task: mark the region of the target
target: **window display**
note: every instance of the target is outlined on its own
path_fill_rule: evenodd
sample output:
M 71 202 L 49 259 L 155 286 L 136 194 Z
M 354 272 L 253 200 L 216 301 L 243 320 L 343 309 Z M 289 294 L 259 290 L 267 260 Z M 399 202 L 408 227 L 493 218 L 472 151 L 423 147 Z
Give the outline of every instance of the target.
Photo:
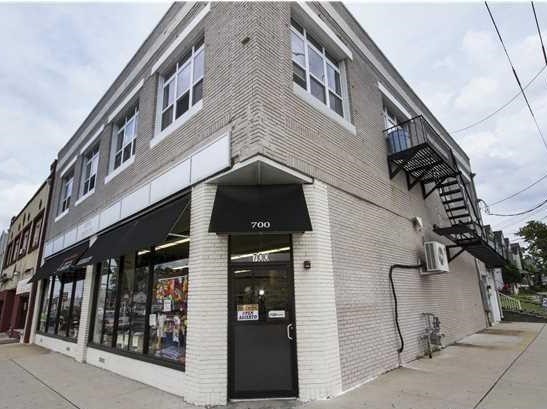
M 114 321 L 114 315 L 116 303 L 118 279 L 118 259 L 109 259 L 102 263 L 102 268 L 99 277 L 96 293 L 96 310 L 93 331 L 92 341 L 98 344 L 111 345 L 113 337 Z
M 47 279 L 42 282 L 42 301 L 40 306 L 40 310 L 38 331 L 45 332 L 47 328 L 47 324 L 48 310 L 51 291 L 51 285 L 53 281 L 51 279 Z
M 169 243 L 170 247 L 157 246 L 154 263 L 154 280 L 151 309 L 149 317 L 150 335 L 149 354 L 161 358 L 176 361 L 184 364 L 185 355 L 187 319 L 188 277 L 188 249 L 189 239 L 183 239 Z
M 79 270 L 77 271 L 54 276 L 47 279 L 43 280 L 42 285 L 43 289 L 39 315 L 40 318 L 37 330 L 40 332 L 69 338 L 76 339 L 78 334 L 85 275 L 85 270 Z
M 119 259 L 105 260 L 101 265 L 94 296 L 94 308 L 89 343 L 111 348 L 113 352 L 128 353 L 147 360 L 158 361 L 184 370 L 186 345 L 188 285 L 188 260 L 190 240 L 189 230 L 190 220 L 189 206 L 180 216 L 165 241 L 153 247 L 140 249 L 131 254 L 122 255 Z

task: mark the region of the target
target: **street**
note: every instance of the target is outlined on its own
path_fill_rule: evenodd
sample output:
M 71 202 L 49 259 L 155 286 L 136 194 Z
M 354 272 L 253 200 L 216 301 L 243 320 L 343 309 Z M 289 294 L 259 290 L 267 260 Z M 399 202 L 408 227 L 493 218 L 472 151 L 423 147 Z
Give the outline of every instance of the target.
M 256 409 L 291 408 L 298 406 L 304 409 L 353 409 L 358 408 L 381 409 L 543 409 L 547 400 L 547 385 L 543 375 L 547 374 L 547 333 L 543 324 L 525 323 L 503 323 L 470 336 L 434 355 L 433 359 L 424 358 L 383 375 L 368 383 L 336 398 L 306 403 L 293 400 L 272 400 L 236 402 L 229 405 L 235 409 L 251 408 Z M 92 366 L 78 363 L 72 359 L 33 345 L 8 344 L 0 346 L 0 382 L 2 389 L 0 408 L 21 409 L 32 408 L 51 409 L 64 408 L 97 409 L 106 407 L 110 409 L 171 408 L 193 408 L 178 397 Z

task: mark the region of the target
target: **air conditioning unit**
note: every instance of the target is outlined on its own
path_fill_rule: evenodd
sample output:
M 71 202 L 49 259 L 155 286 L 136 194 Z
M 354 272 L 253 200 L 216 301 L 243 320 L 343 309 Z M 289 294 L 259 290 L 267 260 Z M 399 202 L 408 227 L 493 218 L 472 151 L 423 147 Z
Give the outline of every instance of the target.
M 445 245 L 439 242 L 434 241 L 430 241 L 424 243 L 425 249 L 426 267 L 426 271 L 423 272 L 423 274 L 437 274 L 442 273 L 449 272 L 448 258 L 446 249 Z

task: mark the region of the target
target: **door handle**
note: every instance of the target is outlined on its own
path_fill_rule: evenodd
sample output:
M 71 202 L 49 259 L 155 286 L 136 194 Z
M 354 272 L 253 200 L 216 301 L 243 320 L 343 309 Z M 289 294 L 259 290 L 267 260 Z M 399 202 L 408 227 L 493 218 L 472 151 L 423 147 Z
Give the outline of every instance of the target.
M 293 336 L 292 338 L 290 334 L 291 329 L 293 326 L 292 322 L 291 324 L 290 322 L 287 326 L 286 331 L 287 329 L 287 338 L 292 341 L 293 340 L 294 340 Z

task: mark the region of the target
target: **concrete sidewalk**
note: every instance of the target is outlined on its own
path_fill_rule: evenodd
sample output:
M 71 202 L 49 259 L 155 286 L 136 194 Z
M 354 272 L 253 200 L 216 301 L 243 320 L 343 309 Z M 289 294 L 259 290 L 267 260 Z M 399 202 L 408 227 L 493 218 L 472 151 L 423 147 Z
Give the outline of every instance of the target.
M 544 379 L 547 374 L 547 333 L 543 324 L 525 323 L 505 323 L 470 336 L 434 355 L 433 359 L 420 359 L 404 367 L 390 372 L 364 385 L 334 399 L 305 403 L 293 400 L 242 402 L 229 404 L 230 409 L 266 409 L 299 407 L 299 409 L 492 409 L 547 409 L 547 383 Z M 92 366 L 78 363 L 60 354 L 49 352 L 39 347 L 11 344 L 0 346 L 0 409 L 38 408 L 43 409 L 65 408 L 94 409 L 195 408 L 178 397 Z

